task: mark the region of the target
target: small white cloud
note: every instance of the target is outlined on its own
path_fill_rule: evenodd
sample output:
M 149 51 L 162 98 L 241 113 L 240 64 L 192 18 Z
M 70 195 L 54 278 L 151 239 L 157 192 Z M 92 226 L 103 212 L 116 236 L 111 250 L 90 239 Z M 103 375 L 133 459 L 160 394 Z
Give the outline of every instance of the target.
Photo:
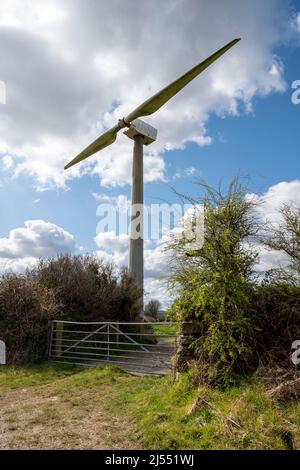
M 300 12 L 297 12 L 292 20 L 292 26 L 293 30 L 297 32 L 298 33 L 300 33 Z
M 114 253 L 118 252 L 119 253 L 125 253 L 128 249 L 129 236 L 125 234 L 116 235 L 114 232 L 99 232 L 94 239 L 94 240 L 98 248 L 106 250 L 109 252 Z
M 24 222 L 25 227 L 15 229 L 11 230 L 8 237 L 0 239 L 0 258 L 9 259 L 37 258 L 54 256 L 60 253 L 72 253 L 75 248 L 74 236 L 60 227 L 52 223 L 41 220 L 32 220 Z
M 195 175 L 196 171 L 197 171 L 195 167 L 190 167 L 186 169 L 185 172 L 187 176 L 190 176 Z
M 180 171 L 178 169 L 174 175 L 172 179 L 174 180 L 182 178 L 194 176 L 200 172 L 194 167 L 189 167 L 185 169 Z
M 12 156 L 11 156 L 7 154 L 2 157 L 2 164 L 5 170 L 8 170 L 12 168 L 13 164 L 13 160 Z

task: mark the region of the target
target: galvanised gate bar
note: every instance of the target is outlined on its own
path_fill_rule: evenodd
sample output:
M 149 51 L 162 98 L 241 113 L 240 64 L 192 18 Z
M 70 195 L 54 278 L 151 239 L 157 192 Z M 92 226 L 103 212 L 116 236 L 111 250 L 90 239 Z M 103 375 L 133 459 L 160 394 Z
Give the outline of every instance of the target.
M 163 375 L 169 372 L 172 368 L 172 356 L 176 354 L 178 324 L 174 322 L 84 322 L 51 321 L 50 326 L 48 358 L 52 361 L 65 364 L 74 364 L 89 367 L 93 367 L 103 364 L 115 364 L 126 371 L 146 374 Z

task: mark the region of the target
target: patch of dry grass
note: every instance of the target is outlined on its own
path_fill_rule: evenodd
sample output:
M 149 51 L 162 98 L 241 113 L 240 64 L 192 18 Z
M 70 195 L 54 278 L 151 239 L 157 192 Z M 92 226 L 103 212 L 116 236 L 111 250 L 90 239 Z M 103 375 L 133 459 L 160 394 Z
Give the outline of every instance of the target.
M 137 448 L 136 432 L 133 424 L 123 415 L 106 410 L 105 403 L 116 394 L 116 385 L 122 382 L 123 373 L 111 368 L 103 368 L 90 371 L 73 369 L 74 373 L 70 375 L 58 374 L 58 379 L 47 382 L 47 371 L 52 377 L 52 371 L 46 369 L 38 373 L 40 384 L 36 376 L 33 384 L 27 369 L 18 377 L 17 382 L 22 387 L 17 387 L 14 381 L 15 373 L 9 374 L 5 384 L 0 380 L 1 397 L 0 402 L 0 449 L 133 449 Z M 9 375 L 11 375 L 13 389 L 9 386 Z M 23 387 L 27 377 L 28 387 Z

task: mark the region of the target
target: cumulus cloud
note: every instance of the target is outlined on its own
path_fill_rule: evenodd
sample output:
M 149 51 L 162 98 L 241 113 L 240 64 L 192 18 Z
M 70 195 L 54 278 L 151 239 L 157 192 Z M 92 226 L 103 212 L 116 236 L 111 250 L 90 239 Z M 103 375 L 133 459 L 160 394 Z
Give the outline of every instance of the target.
M 11 155 L 15 161 L 14 174 L 30 174 L 39 190 L 56 186 L 64 187 L 69 179 L 78 177 L 84 173 L 96 174 L 104 186 L 121 186 L 130 182 L 132 143 L 120 133 L 114 146 L 106 149 L 86 163 L 67 172 L 63 172 L 62 167 L 94 138 L 145 99 L 233 38 L 242 35 L 243 41 L 151 118 L 149 122 L 159 129 L 158 141 L 146 150 L 145 167 L 146 182 L 165 179 L 164 152 L 169 149 L 182 149 L 190 140 L 201 146 L 211 144 L 212 139 L 205 128 L 209 115 L 215 113 L 221 116 L 234 115 L 251 111 L 253 98 L 284 90 L 283 65 L 273 51 L 281 39 L 283 30 L 291 26 L 288 0 L 272 0 L 245 2 L 230 0 L 225 2 L 200 0 L 123 2 L 122 0 L 85 1 L 79 0 L 2 0 L 0 6 L 0 69 L 7 87 L 7 105 L 0 108 L 0 153 Z
M 8 154 L 4 156 L 2 160 L 2 165 L 5 170 L 8 170 L 12 168 L 13 164 L 13 158 L 9 155 Z
M 284 204 L 300 206 L 300 181 L 298 180 L 288 182 L 284 181 L 271 186 L 266 192 L 260 195 L 254 194 L 247 195 L 247 198 L 254 200 L 257 204 L 255 211 L 258 218 L 261 222 L 263 227 L 268 226 L 279 227 L 282 222 L 282 217 L 280 213 L 280 209 Z M 256 247 L 259 253 L 259 259 L 255 268 L 257 271 L 262 273 L 273 268 L 286 267 L 288 266 L 290 262 L 288 257 L 285 253 L 272 250 L 260 244 L 259 243 Z
M 282 220 L 279 211 L 283 204 L 295 204 L 300 206 L 300 180 L 294 180 L 289 182 L 285 181 L 273 185 L 264 193 L 260 195 L 252 194 L 247 195 L 247 197 L 252 199 L 258 204 L 256 209 L 257 213 L 263 222 L 267 222 L 275 224 L 280 224 L 281 220 Z
M 128 248 L 129 236 L 125 234 L 116 235 L 115 232 L 101 232 L 100 231 L 94 239 L 97 247 L 105 250 L 109 252 L 118 253 L 116 252 L 122 253 L 126 252 Z
M 23 273 L 28 269 L 34 268 L 38 261 L 38 259 L 33 257 L 26 257 L 22 258 L 18 258 L 12 259 L 4 258 L 0 258 L 0 272 L 1 274 L 12 273 Z
M 62 253 L 72 253 L 75 249 L 75 241 L 73 235 L 56 225 L 42 220 L 33 220 L 24 222 L 24 227 L 18 228 L 11 230 L 8 237 L 0 239 L 0 272 L 11 271 L 22 272 L 28 267 L 33 266 L 40 257 L 50 257 Z

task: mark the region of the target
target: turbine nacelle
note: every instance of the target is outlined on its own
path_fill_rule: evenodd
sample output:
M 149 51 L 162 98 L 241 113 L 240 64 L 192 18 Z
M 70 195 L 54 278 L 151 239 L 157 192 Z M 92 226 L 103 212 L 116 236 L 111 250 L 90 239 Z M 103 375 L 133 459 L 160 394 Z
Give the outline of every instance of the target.
M 140 119 L 134 119 L 136 120 L 132 121 L 130 126 L 125 132 L 124 130 L 124 134 L 133 140 L 135 136 L 140 135 L 143 137 L 143 143 L 144 145 L 148 145 L 152 143 L 156 140 L 157 136 L 157 129 L 156 129 L 147 123 L 143 121 Z

